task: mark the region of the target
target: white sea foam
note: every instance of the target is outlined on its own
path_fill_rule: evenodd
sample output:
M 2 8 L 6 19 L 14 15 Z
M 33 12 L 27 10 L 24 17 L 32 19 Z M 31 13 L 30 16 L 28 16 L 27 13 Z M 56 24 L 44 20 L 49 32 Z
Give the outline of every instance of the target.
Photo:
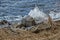
M 36 23 L 39 23 L 48 19 L 48 15 L 39 10 L 38 6 L 37 8 L 36 6 L 34 9 L 30 11 L 28 15 L 29 15 L 35 19 Z M 55 21 L 60 20 L 60 13 L 58 13 L 51 11 L 50 14 L 49 14 L 53 21 Z
M 50 14 L 49 14 L 53 21 L 55 21 L 60 20 L 60 12 L 58 13 L 51 11 Z
M 16 16 L 6 16 L 0 17 L 0 19 L 10 21 L 10 22 L 13 21 L 11 22 L 16 21 L 20 21 L 22 18 L 22 16 L 20 15 Z
M 48 19 L 48 16 L 46 14 L 41 11 L 40 11 L 38 7 L 35 7 L 34 9 L 30 11 L 28 15 L 29 15 L 35 19 L 36 23 L 39 23 L 43 21 Z

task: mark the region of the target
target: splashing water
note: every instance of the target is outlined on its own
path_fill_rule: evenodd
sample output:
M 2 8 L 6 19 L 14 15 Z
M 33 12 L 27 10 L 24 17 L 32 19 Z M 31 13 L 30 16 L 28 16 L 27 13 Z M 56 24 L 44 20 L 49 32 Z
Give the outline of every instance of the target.
M 16 16 L 6 16 L 0 17 L 0 20 L 6 20 L 10 22 L 14 22 L 19 21 L 22 19 L 22 16 L 20 15 Z
M 49 14 L 53 21 L 55 21 L 60 20 L 60 12 L 57 13 L 53 11 L 51 11 L 50 14 Z
M 38 23 L 39 23 L 43 21 L 48 19 L 48 16 L 44 13 L 41 11 L 40 11 L 38 7 L 35 7 L 34 9 L 30 11 L 28 15 L 29 15 L 35 19 L 37 24 Z

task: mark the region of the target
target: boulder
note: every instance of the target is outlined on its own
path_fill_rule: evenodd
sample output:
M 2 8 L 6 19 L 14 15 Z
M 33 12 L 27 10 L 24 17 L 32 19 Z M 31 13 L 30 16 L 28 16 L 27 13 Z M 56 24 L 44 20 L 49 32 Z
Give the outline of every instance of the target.
M 36 25 L 35 20 L 31 17 L 28 15 L 26 17 L 25 15 L 21 22 L 22 22 L 23 25 L 24 23 L 25 27 L 27 27 Z
M 36 25 L 35 21 L 32 17 L 28 16 L 24 16 L 22 20 L 21 19 L 21 23 L 16 26 L 16 28 L 27 27 L 28 27 Z

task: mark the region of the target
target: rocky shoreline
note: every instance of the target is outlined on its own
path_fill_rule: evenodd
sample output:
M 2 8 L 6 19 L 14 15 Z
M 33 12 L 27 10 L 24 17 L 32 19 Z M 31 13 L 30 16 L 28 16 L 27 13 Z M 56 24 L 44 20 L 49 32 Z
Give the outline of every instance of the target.
M 34 29 L 34 31 L 38 29 L 38 27 L 40 27 L 40 29 L 44 29 L 44 27 L 41 27 L 40 26 L 40 24 L 45 24 L 46 26 L 48 25 L 43 22 L 45 21 L 38 23 L 36 23 L 36 20 L 30 16 L 28 15 L 26 16 L 24 16 L 20 23 L 16 22 L 18 23 L 13 23 L 9 22 L 6 20 L 1 20 L 0 23 L 1 28 L 8 27 L 10 27 L 12 29 L 20 29 L 28 31 L 33 31 Z M 48 28 L 47 26 L 46 28 Z
M 49 16 L 48 19 L 46 22 L 44 21 L 40 23 L 37 24 L 33 18 L 29 16 L 24 17 L 21 21 L 21 23 L 12 23 L 5 20 L 1 20 L 0 23 L 0 40 L 56 40 L 57 39 L 58 40 L 60 37 L 60 36 L 57 35 L 60 35 L 60 20 L 56 21 L 52 21 L 52 20 Z M 58 36 L 58 37 L 57 38 L 57 36 Z
M 42 24 L 42 23 L 37 26 L 41 26 L 40 28 L 38 28 L 39 29 L 32 32 L 31 30 L 30 31 L 26 31 L 26 30 L 19 30 L 19 29 L 15 29 L 13 28 L 12 29 L 9 27 L 0 28 L 0 40 L 59 40 L 60 39 L 60 36 L 59 36 L 60 35 L 60 25 L 57 25 L 58 24 L 60 23 L 60 21 L 55 22 L 58 23 L 56 24 L 57 27 L 54 28 L 52 29 L 52 28 L 45 28 L 45 29 L 40 29 L 40 28 L 44 26 L 45 27 L 46 25 L 45 24 Z M 11 26 L 12 27 L 12 26 Z M 54 26 L 53 27 L 54 27 Z M 54 30 L 53 30 L 54 29 Z

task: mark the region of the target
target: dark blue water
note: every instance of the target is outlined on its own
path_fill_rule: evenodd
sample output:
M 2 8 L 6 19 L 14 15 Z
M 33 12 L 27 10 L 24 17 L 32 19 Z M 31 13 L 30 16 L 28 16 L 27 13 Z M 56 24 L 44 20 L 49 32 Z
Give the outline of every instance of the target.
M 46 13 L 49 13 L 51 11 L 60 12 L 60 0 L 0 0 L 0 20 L 4 19 L 7 20 L 11 20 L 9 21 L 13 20 L 12 21 L 16 20 L 20 20 L 21 17 L 22 16 L 26 15 L 31 11 L 29 10 L 32 10 L 35 6 L 36 2 L 37 4 L 37 5 L 40 9 L 40 10 Z M 38 2 L 39 3 L 37 3 L 37 2 Z M 20 16 L 20 15 L 21 15 L 21 16 Z

